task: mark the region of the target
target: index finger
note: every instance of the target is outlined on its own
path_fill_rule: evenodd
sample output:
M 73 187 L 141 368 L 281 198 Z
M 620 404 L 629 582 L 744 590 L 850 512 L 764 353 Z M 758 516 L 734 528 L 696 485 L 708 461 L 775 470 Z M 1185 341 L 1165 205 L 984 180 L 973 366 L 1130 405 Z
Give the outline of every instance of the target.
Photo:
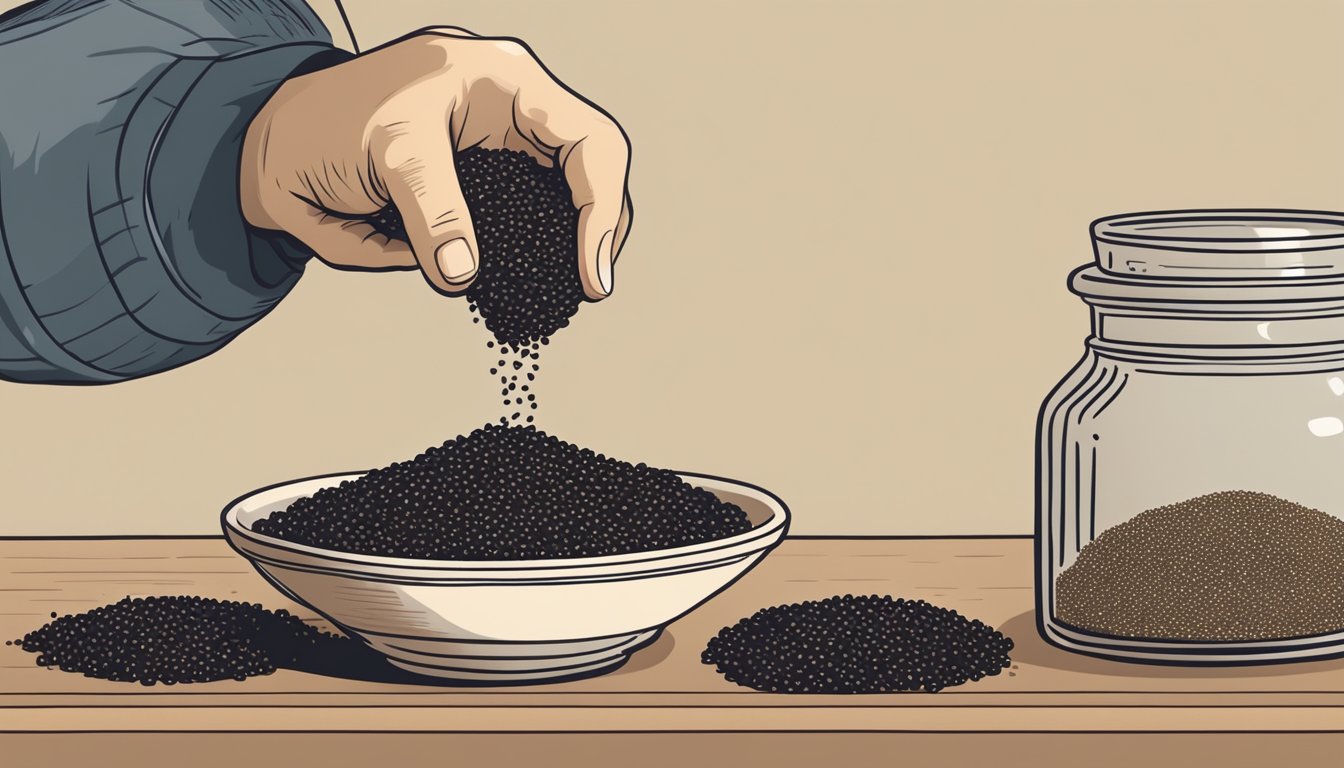
M 599 107 L 568 88 L 536 62 L 546 80 L 523 85 L 514 101 L 514 123 L 520 134 L 554 153 L 569 186 L 574 206 L 579 210 L 578 255 L 580 275 L 588 297 L 597 300 L 609 295 L 614 287 L 613 264 L 616 251 L 625 234 L 621 225 L 622 211 L 628 198 L 628 176 L 631 148 L 625 132 L 614 119 Z

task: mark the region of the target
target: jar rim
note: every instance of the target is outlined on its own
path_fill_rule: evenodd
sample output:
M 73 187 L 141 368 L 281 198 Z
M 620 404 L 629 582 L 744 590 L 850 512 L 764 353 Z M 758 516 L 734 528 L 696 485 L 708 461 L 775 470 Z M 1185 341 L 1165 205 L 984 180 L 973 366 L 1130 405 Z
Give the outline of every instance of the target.
M 1156 280 L 1171 279 L 1232 281 L 1239 280 L 1292 280 L 1344 276 L 1344 212 L 1290 209 L 1227 208 L 1170 210 L 1121 214 L 1096 219 L 1090 226 L 1096 266 L 1106 274 Z

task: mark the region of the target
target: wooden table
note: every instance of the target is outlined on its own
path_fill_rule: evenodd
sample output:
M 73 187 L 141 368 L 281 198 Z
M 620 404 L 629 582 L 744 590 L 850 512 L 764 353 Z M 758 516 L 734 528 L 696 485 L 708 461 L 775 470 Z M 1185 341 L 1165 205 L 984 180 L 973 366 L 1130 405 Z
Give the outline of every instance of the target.
M 170 764 L 229 765 L 299 754 L 306 759 L 395 760 L 448 750 L 457 757 L 488 757 L 495 766 L 532 761 L 591 765 L 638 754 L 642 766 L 743 761 L 747 764 L 813 764 L 846 755 L 847 762 L 882 764 L 918 756 L 946 764 L 1008 754 L 1021 755 L 1022 764 L 1099 766 L 1199 754 L 1201 765 L 1220 749 L 1236 760 L 1280 759 L 1285 749 L 1303 761 L 1312 751 L 1344 760 L 1344 661 L 1223 669 L 1152 667 L 1094 660 L 1052 649 L 1041 642 L 1034 627 L 1031 546 L 1027 538 L 965 539 L 790 539 L 739 583 L 675 625 L 622 669 L 603 677 L 555 685 L 494 689 L 465 689 L 422 683 L 365 663 L 326 660 L 328 667 L 349 672 L 344 678 L 284 670 L 264 678 L 170 687 L 111 683 L 35 666 L 33 656 L 13 646 L 0 646 L 0 755 L 22 755 L 26 764 L 77 764 L 96 755 L 100 765 L 149 764 L 156 755 Z M 727 683 L 698 659 L 702 647 L 719 628 L 763 606 L 841 593 L 886 593 L 927 599 L 989 622 L 1015 638 L 1014 667 L 994 678 L 932 694 L 833 697 L 764 695 Z M 94 540 L 0 540 L 0 638 L 16 638 L 58 613 L 79 612 L 129 595 L 199 594 L 258 602 L 314 618 L 276 593 L 218 538 Z

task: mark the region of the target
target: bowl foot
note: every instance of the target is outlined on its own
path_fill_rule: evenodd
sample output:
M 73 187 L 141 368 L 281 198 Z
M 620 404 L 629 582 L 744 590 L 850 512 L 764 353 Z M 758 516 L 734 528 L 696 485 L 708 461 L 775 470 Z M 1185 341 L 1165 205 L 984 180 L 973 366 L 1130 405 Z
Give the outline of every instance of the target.
M 636 633 L 592 640 L 535 643 L 531 642 L 428 641 L 386 637 L 363 632 L 364 639 L 398 668 L 420 675 L 473 684 L 511 685 L 554 682 L 598 675 L 613 671 L 627 661 L 631 654 L 654 641 L 661 630 L 652 629 Z

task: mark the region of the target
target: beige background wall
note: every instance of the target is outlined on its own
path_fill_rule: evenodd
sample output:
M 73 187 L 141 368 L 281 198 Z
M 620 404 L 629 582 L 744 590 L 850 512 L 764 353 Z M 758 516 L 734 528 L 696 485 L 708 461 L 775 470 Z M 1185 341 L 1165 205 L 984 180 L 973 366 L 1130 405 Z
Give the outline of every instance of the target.
M 1063 287 L 1067 270 L 1090 257 L 1085 225 L 1095 216 L 1133 210 L 1231 205 L 1344 209 L 1344 2 L 1156 2 L 631 2 L 487 0 L 429 2 L 350 0 L 347 10 L 365 48 L 431 22 L 526 38 L 555 72 L 618 116 L 635 142 L 632 190 L 639 214 L 610 301 L 585 308 L 544 354 L 541 425 L 574 442 L 635 460 L 744 478 L 774 489 L 794 507 L 797 533 L 907 534 L 1024 533 L 1032 529 L 1032 431 L 1038 401 L 1081 351 L 1087 313 Z M 437 298 L 415 274 L 360 276 L 313 266 L 289 300 L 220 354 L 169 374 L 101 389 L 0 385 L 1 465 L 2 534 L 214 533 L 220 505 L 250 488 L 302 475 L 379 465 L 478 425 L 497 413 L 484 337 L 461 303 Z

